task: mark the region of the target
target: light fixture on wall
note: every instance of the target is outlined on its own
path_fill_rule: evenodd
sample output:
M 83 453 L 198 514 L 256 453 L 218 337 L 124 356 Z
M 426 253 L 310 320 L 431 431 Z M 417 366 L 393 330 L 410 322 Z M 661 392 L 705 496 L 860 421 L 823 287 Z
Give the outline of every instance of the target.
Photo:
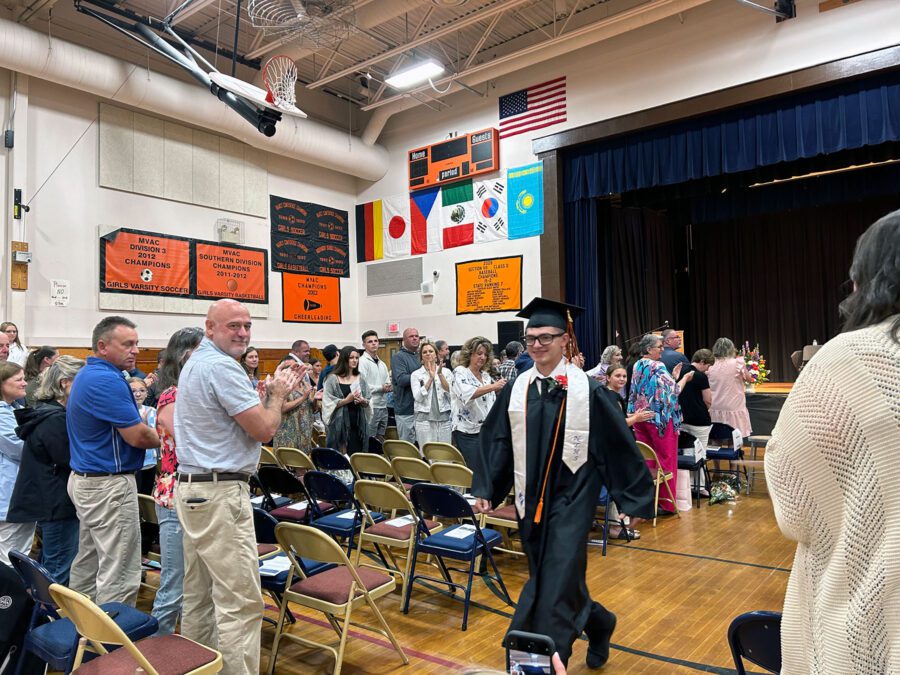
M 432 79 L 444 73 L 444 66 L 435 59 L 429 58 L 386 78 L 385 83 L 390 86 L 396 89 L 407 89 Z

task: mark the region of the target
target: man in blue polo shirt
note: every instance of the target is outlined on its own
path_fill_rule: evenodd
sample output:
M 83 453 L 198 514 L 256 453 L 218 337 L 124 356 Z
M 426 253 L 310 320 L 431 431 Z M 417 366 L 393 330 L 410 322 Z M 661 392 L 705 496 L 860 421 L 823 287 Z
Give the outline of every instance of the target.
M 70 587 L 87 595 L 100 604 L 112 601 L 135 605 L 140 586 L 141 574 L 140 526 L 135 474 L 143 465 L 145 449 L 160 447 L 158 433 L 142 422 L 131 390 L 122 373 L 134 368 L 139 349 L 136 325 L 124 317 L 112 316 L 104 319 L 93 329 L 92 342 L 94 354 L 74 378 L 66 409 L 72 471 L 68 483 L 68 493 L 75 506 L 80 523 L 78 552 L 71 567 Z
M 681 376 L 690 371 L 692 367 L 688 358 L 682 352 L 676 351 L 681 347 L 682 341 L 681 336 L 678 331 L 668 328 L 662 332 L 664 350 L 661 355 L 661 360 L 666 367 L 670 374 L 674 375 L 675 368 L 679 363 L 682 364 Z

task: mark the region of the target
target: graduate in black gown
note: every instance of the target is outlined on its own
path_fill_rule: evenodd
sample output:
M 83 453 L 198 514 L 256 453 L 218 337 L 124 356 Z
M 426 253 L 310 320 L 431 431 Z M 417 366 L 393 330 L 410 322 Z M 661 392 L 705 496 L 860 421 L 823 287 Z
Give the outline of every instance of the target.
M 584 630 L 589 640 L 587 665 L 595 669 L 606 663 L 616 616 L 591 599 L 586 585 L 587 543 L 602 485 L 606 485 L 622 514 L 629 514 L 633 523 L 653 516 L 653 487 L 651 476 L 619 409 L 609 401 L 600 384 L 566 361 L 566 349 L 571 353 L 574 343 L 570 317 L 580 309 L 538 297 L 518 315 L 529 319 L 524 340 L 536 365 L 503 388 L 481 430 L 483 471 L 474 476 L 472 494 L 479 498 L 474 509 L 482 512 L 498 506 L 514 487 L 522 544 L 529 563 L 529 578 L 521 592 L 510 628 L 551 636 L 564 663 L 568 661 L 574 643 Z

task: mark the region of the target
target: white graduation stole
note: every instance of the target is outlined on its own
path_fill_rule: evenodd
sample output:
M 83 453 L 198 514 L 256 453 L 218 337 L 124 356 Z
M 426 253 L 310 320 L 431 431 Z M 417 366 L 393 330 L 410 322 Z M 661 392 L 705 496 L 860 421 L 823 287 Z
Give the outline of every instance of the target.
M 573 474 L 587 461 L 590 425 L 589 406 L 589 380 L 583 370 L 569 363 L 565 371 L 568 386 L 565 399 L 566 415 L 562 460 Z M 518 513 L 522 519 L 525 515 L 527 414 L 526 416 L 528 391 L 537 374 L 536 367 L 532 368 L 514 379 L 508 412 L 511 428 L 514 468 L 515 505 Z

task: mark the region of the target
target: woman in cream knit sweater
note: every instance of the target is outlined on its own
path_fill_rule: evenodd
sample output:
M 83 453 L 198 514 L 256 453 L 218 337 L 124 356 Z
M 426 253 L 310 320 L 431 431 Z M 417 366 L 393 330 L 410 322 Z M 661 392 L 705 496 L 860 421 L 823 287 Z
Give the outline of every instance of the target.
M 900 214 L 899 210 L 877 221 L 859 239 L 850 273 L 855 290 L 841 305 L 846 331 L 826 344 L 803 370 L 785 404 L 765 453 L 765 471 L 779 526 L 785 535 L 798 543 L 784 605 L 782 627 L 783 674 L 816 673 L 850 673 L 857 675 L 900 673 L 900 419 Z

